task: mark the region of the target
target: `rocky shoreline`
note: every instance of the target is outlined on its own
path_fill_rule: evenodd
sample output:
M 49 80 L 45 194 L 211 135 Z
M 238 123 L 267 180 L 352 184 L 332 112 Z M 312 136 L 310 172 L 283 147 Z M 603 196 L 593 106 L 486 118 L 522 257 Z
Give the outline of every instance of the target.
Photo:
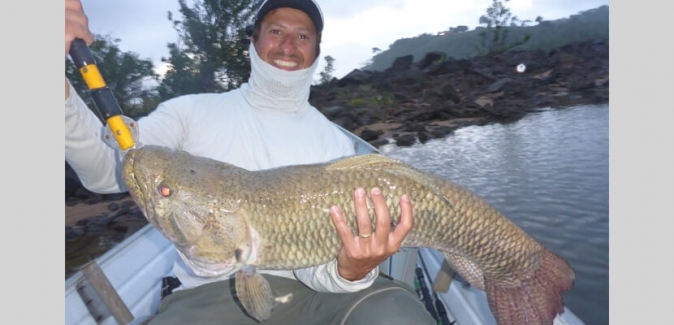
M 541 109 L 557 109 L 584 104 L 604 104 L 609 102 L 609 40 L 603 39 L 569 44 L 549 51 L 508 52 L 491 58 L 483 57 L 458 60 L 447 58 L 441 52 L 430 52 L 418 62 L 413 62 L 413 56 L 398 57 L 390 68 L 382 72 L 355 70 L 340 79 L 334 79 L 326 85 L 312 86 L 310 102 L 331 120 L 377 147 L 390 143 L 406 146 L 448 136 L 455 130 L 465 126 L 512 122 Z M 65 175 L 66 223 L 65 233 L 66 247 L 66 279 L 79 266 L 99 256 L 146 224 L 146 220 L 127 194 L 104 195 L 93 193 L 83 188 L 77 176 L 66 163 Z M 524 72 L 517 69 L 520 64 L 525 66 Z
M 400 146 L 408 146 L 417 141 L 424 143 L 429 139 L 445 137 L 458 128 L 466 126 L 515 121 L 532 112 L 547 108 L 561 108 L 583 104 L 598 104 L 609 103 L 609 45 L 606 39 L 572 43 L 549 51 L 507 52 L 494 57 L 480 57 L 458 60 L 447 58 L 440 52 L 430 52 L 421 60 L 414 62 L 412 55 L 397 58 L 391 67 L 382 72 L 354 70 L 340 80 L 334 79 L 327 85 L 314 86 L 311 93 L 310 102 L 336 123 L 366 140 L 377 147 L 393 141 Z M 518 72 L 518 65 L 524 65 L 524 71 Z

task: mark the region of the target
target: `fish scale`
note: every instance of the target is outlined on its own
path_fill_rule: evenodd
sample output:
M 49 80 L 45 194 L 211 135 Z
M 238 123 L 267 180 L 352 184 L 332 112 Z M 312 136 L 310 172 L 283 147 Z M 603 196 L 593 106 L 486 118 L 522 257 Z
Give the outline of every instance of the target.
M 252 266 L 262 269 L 297 269 L 323 264 L 335 259 L 343 245 L 330 217 L 329 207 L 336 204 L 341 209 L 354 235 L 358 234 L 353 192 L 358 187 L 381 189 L 389 208 L 393 226 L 400 221 L 400 196 L 408 194 L 413 207 L 414 225 L 400 246 L 433 248 L 442 252 L 451 266 L 476 288 L 486 291 L 490 307 L 499 325 L 550 325 L 556 314 L 563 312 L 562 293 L 573 285 L 575 275 L 568 263 L 544 247 L 491 206 L 470 191 L 434 175 L 420 171 L 402 162 L 377 154 L 349 157 L 329 163 L 294 166 L 257 171 L 249 171 L 218 161 L 160 147 L 148 146 L 128 152 L 124 162 L 124 178 L 131 195 L 149 220 L 165 236 L 189 259 L 209 268 L 233 271 Z M 264 307 L 245 306 L 251 315 L 268 316 L 271 304 L 268 299 Z M 254 283 L 264 281 L 247 271 L 236 278 Z M 237 283 L 237 294 L 247 295 L 248 286 Z M 370 217 L 375 232 L 374 210 L 370 207 Z M 250 303 L 262 300 L 255 298 Z
M 328 209 L 333 204 L 339 205 L 346 217 L 347 223 L 355 234 L 357 229 L 351 191 L 326 191 L 314 182 L 314 174 L 320 173 L 330 179 L 339 177 L 339 173 L 325 173 L 320 168 L 313 170 L 305 170 L 299 179 L 295 180 L 293 189 L 283 191 L 283 201 L 279 204 L 270 203 L 269 198 L 256 195 L 255 189 L 251 188 L 248 196 L 244 197 L 246 204 L 243 208 L 254 212 L 250 217 L 251 227 L 264 234 L 266 239 L 260 246 L 266 247 L 254 265 L 262 268 L 271 268 L 292 269 L 322 264 L 334 258 L 339 250 L 341 242 L 337 233 L 333 231 Z M 383 195 L 393 202 L 398 202 L 400 195 L 379 183 L 367 179 L 367 172 L 352 173 L 348 179 L 341 178 L 341 185 L 354 189 L 358 183 L 370 188 L 376 186 L 382 188 Z M 422 212 L 415 219 L 422 230 L 424 225 L 441 219 L 433 217 L 433 213 Z M 261 183 L 261 179 L 271 178 L 269 174 L 252 174 L 243 181 L 250 184 Z M 413 239 L 428 234 L 423 232 L 411 232 L 406 239 L 412 243 L 419 242 L 431 242 L 433 239 Z M 437 206 L 437 198 L 433 197 L 429 199 L 420 197 L 417 206 Z M 391 205 L 392 220 L 394 224 L 399 222 L 399 205 Z M 304 243 L 302 245 L 271 245 L 275 243 Z M 286 180 L 282 179 L 273 181 L 274 184 L 284 184 Z M 308 257 L 304 261 L 294 258 L 296 256 Z M 312 240 L 312 235 L 320 235 L 317 240 Z M 315 229 L 327 229 L 322 234 Z M 273 188 L 264 191 L 274 192 Z M 304 193 L 317 193 L 311 196 Z M 429 218 L 423 215 L 429 213 Z

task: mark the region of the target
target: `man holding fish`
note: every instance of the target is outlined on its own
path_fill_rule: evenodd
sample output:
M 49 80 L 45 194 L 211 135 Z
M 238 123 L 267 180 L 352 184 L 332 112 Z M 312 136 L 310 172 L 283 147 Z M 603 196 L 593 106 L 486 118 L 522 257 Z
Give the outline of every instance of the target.
M 219 94 L 201 94 L 181 96 L 161 103 L 153 113 L 139 120 L 139 143 L 183 150 L 193 155 L 211 158 L 250 170 L 260 170 L 283 166 L 324 162 L 355 154 L 352 141 L 308 102 L 310 87 L 317 67 L 324 21 L 320 8 L 314 0 L 267 0 L 261 2 L 256 16 L 250 51 L 251 78 L 238 89 Z M 292 300 L 277 305 L 267 324 L 436 324 L 414 292 L 406 285 L 379 276 L 378 265 L 396 252 L 413 225 L 412 206 L 408 196 L 402 195 L 400 202 L 400 223 L 391 231 L 389 210 L 380 190 L 372 187 L 370 195 L 376 216 L 375 233 L 370 220 L 365 189 L 357 188 L 353 194 L 359 234 L 353 234 L 339 209 L 333 206 L 330 215 L 343 244 L 337 258 L 323 265 L 295 270 L 261 272 L 278 293 L 292 293 Z M 196 263 L 180 252 L 172 271 L 183 284 L 178 290 L 162 300 L 159 312 L 149 324 L 254 324 L 258 322 L 243 311 L 230 291 L 231 272 L 227 269 Z M 119 175 L 121 166 L 115 151 L 101 140 L 103 126 L 65 79 L 65 147 L 66 159 L 89 190 L 100 193 L 122 192 L 127 190 Z M 72 40 L 79 38 L 90 44 L 94 41 L 80 0 L 66 0 L 65 52 L 67 56 Z

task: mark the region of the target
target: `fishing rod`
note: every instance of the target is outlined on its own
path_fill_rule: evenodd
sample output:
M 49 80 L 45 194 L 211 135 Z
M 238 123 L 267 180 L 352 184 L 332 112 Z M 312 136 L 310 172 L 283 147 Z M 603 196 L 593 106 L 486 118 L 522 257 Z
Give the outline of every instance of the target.
M 415 288 L 418 296 L 423 302 L 426 309 L 432 317 L 434 319 L 441 324 L 441 321 L 435 308 L 433 303 L 433 299 L 430 294 L 429 290 L 424 278 L 423 271 L 417 266 L 415 270 L 416 276 L 415 285 L 419 284 L 417 288 Z
M 433 315 L 437 315 L 437 318 L 434 318 L 438 321 L 438 325 L 454 325 L 457 323 L 454 321 L 450 321 L 448 317 L 447 311 L 443 303 L 437 294 L 434 290 L 430 290 L 426 285 L 425 275 L 428 276 L 429 281 L 431 281 L 430 275 L 427 274 L 428 270 L 421 254 L 419 252 L 418 257 L 422 267 L 417 266 L 415 270 L 419 283 L 420 282 L 422 291 L 425 299 L 427 296 L 429 301 L 423 301 L 426 305 L 427 309 L 432 308 L 434 309 Z M 432 292 L 432 297 L 430 293 L 430 292 Z
M 138 127 L 136 122 L 128 117 L 124 116 L 119 104 L 110 89 L 105 82 L 97 66 L 93 55 L 90 49 L 82 39 L 76 38 L 71 44 L 69 52 L 70 57 L 82 76 L 88 88 L 90 94 L 104 123 L 107 123 L 108 129 L 104 137 L 105 141 L 114 147 L 119 147 L 121 154 L 138 145 L 135 139 L 137 139 Z

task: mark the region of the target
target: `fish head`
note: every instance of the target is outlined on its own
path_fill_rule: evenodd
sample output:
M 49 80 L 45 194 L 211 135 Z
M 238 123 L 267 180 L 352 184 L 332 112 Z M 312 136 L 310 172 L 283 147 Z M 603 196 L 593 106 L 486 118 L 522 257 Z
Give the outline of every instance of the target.
M 176 246 L 188 264 L 210 276 L 234 272 L 244 266 L 253 253 L 253 239 L 246 219 L 239 210 L 239 203 L 234 196 L 228 197 L 221 176 L 227 169 L 237 167 L 204 157 L 193 156 L 186 152 L 158 146 L 145 146 L 138 149 L 132 149 L 125 156 L 123 163 L 123 178 L 131 196 L 150 223 Z

